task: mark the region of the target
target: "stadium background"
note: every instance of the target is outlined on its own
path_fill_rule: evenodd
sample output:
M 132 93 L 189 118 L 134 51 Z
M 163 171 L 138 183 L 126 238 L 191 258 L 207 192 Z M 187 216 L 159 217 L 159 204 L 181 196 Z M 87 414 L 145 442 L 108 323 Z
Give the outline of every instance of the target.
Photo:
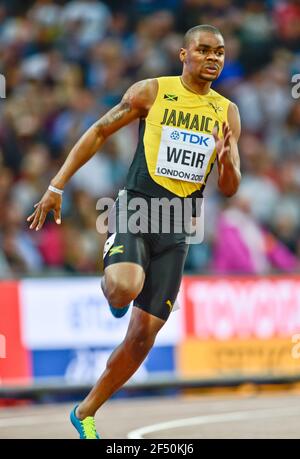
M 114 135 L 97 155 L 72 178 L 64 193 L 62 226 L 56 226 L 50 217 L 39 233 L 29 232 L 26 219 L 77 139 L 103 113 L 118 102 L 126 89 L 135 81 L 154 76 L 179 74 L 181 70 L 178 54 L 184 31 L 198 23 L 209 23 L 221 28 L 226 44 L 226 63 L 222 76 L 212 87 L 238 104 L 243 127 L 240 145 L 243 179 L 238 196 L 224 200 L 216 189 L 216 173 L 210 178 L 205 201 L 205 241 L 200 245 L 191 247 L 180 294 L 180 310 L 174 312 L 151 353 L 132 381 L 141 382 L 167 377 L 169 381 L 193 378 L 197 381 L 214 380 L 221 382 L 236 378 L 247 380 L 263 378 L 299 377 L 300 289 L 299 265 L 300 245 L 300 100 L 292 97 L 292 76 L 300 73 L 300 1 L 165 0 L 99 1 L 8 1 L 0 4 L 0 72 L 6 78 L 6 97 L 0 103 L 0 388 L 57 381 L 62 385 L 92 383 L 103 368 L 110 352 L 121 340 L 126 330 L 128 316 L 118 322 L 110 316 L 100 289 L 101 255 L 104 239 L 96 231 L 96 201 L 103 196 L 114 197 L 124 182 L 137 140 L 137 124 L 130 125 Z

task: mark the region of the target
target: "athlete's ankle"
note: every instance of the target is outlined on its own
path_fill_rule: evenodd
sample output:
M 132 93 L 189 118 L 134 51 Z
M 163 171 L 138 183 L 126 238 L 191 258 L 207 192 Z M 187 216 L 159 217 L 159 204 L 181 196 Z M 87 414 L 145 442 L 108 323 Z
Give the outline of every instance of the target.
M 76 409 L 75 413 L 76 417 L 80 420 L 82 420 L 89 416 L 90 416 L 94 417 L 95 413 L 93 413 L 88 410 L 81 404 L 79 404 Z

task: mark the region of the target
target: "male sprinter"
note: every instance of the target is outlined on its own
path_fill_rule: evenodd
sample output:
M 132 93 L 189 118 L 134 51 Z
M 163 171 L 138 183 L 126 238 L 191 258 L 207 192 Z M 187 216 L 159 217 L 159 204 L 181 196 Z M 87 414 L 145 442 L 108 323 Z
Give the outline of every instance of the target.
M 31 223 L 30 228 L 38 230 L 43 226 L 47 213 L 53 209 L 56 223 L 61 224 L 61 207 L 63 190 L 70 177 L 95 154 L 111 134 L 136 119 L 140 119 L 139 140 L 136 152 L 129 171 L 125 188 L 129 197 L 143 197 L 148 200 L 155 198 L 190 198 L 201 197 L 208 177 L 216 159 L 219 173 L 218 186 L 224 195 L 230 197 L 236 193 L 241 179 L 240 164 L 237 144 L 240 133 L 240 120 L 237 106 L 210 88 L 223 69 L 225 52 L 223 37 L 217 28 L 207 25 L 199 25 L 187 31 L 179 56 L 184 68 L 181 76 L 163 77 L 137 82 L 127 90 L 121 102 L 90 127 L 74 146 L 60 170 L 28 219 Z M 104 256 L 105 271 L 102 287 L 113 314 L 120 317 L 126 313 L 130 302 L 134 300 L 130 322 L 125 339 L 110 356 L 105 370 L 86 398 L 71 412 L 71 421 L 83 439 L 99 438 L 95 427 L 94 416 L 98 409 L 134 374 L 153 346 L 157 334 L 167 320 L 177 296 L 181 280 L 188 245 L 184 234 L 166 234 L 162 232 L 151 234 L 137 234 L 116 232 L 107 241 L 108 250 Z M 195 142 L 200 137 L 201 152 Z M 123 209 L 117 209 L 118 216 L 124 215 Z

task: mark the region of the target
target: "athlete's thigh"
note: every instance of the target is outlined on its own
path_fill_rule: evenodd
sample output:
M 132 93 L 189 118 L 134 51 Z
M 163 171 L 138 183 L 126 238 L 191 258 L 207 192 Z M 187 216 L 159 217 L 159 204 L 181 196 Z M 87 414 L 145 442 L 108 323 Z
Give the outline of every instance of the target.
M 110 282 L 114 283 L 119 280 L 126 284 L 133 285 L 140 285 L 139 291 L 141 290 L 145 277 L 145 273 L 148 267 L 150 258 L 148 244 L 142 235 L 136 235 L 129 233 L 115 233 L 109 236 L 105 244 L 103 256 L 104 260 L 104 274 L 106 283 L 108 288 Z
M 151 259 L 147 271 L 143 289 L 134 302 L 135 306 L 165 321 L 171 312 L 179 290 L 182 277 L 185 260 L 188 249 L 188 244 L 181 243 L 174 246 Z

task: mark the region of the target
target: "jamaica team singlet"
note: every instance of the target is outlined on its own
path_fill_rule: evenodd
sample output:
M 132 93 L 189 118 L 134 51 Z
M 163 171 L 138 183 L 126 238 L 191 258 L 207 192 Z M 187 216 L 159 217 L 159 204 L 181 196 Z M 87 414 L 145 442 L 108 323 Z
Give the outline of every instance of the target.
M 128 173 L 125 188 L 143 194 L 153 197 L 167 197 L 171 199 L 175 196 L 182 197 L 201 197 L 209 175 L 216 159 L 215 142 L 212 132 L 214 127 L 218 127 L 218 135 L 222 138 L 222 122 L 227 120 L 228 109 L 230 101 L 211 89 L 207 95 L 199 95 L 190 91 L 183 86 L 179 76 L 157 78 L 158 84 L 158 90 L 156 98 L 146 118 L 140 120 L 138 145 Z

